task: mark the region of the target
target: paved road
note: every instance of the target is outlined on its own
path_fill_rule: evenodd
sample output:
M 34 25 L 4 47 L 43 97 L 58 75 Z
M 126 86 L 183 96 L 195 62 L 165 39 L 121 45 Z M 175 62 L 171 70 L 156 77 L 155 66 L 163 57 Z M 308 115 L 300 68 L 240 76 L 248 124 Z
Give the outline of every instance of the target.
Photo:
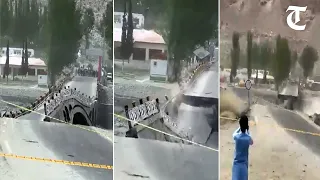
M 113 144 L 108 138 L 103 137 L 96 133 L 83 130 L 69 125 L 58 123 L 49 123 L 41 121 L 45 116 L 34 113 L 31 113 L 19 118 L 19 121 L 9 120 L 6 119 L 1 121 L 0 126 L 2 131 L 0 137 L 0 143 L 2 150 L 7 153 L 12 153 L 20 155 L 42 157 L 55 159 L 111 165 L 113 164 Z M 23 176 L 23 180 L 30 179 L 50 179 L 54 180 L 58 179 L 95 180 L 103 180 L 112 179 L 112 170 L 97 169 L 73 166 L 50 164 L 45 164 L 38 162 L 13 159 L 7 159 L 1 163 L 5 165 L 7 169 L 14 169 L 13 174 L 9 177 L 16 177 L 16 180 Z M 72 88 L 76 88 L 82 92 L 92 96 L 96 96 L 96 78 L 84 77 L 75 77 L 72 81 L 66 84 Z M 36 112 L 45 113 L 42 105 Z M 89 129 L 94 127 L 85 127 Z M 0 169 L 0 171 L 1 180 L 2 178 Z
M 218 148 L 218 114 L 217 114 L 219 82 L 218 69 L 215 63 L 210 69 L 202 73 L 191 85 L 188 89 L 183 92 L 182 101 L 178 108 L 177 121 L 177 127 L 178 131 L 182 131 L 193 137 L 192 140 L 202 144 L 206 144 L 212 146 L 210 147 Z
M 290 111 L 282 109 L 276 108 L 272 108 L 270 107 L 269 109 L 272 114 L 272 115 L 277 122 L 281 125 L 286 128 L 294 129 L 303 131 L 308 132 L 316 133 L 320 134 L 320 130 L 312 121 L 308 121 L 303 118 L 299 115 Z M 317 154 L 320 155 L 320 145 L 319 136 L 315 136 L 299 133 L 289 131 L 289 135 L 290 134 L 296 138 L 297 140 Z
M 92 97 L 92 96 L 96 96 L 97 88 L 97 78 L 93 77 L 87 77 L 79 76 L 75 76 L 71 81 L 66 84 L 66 86 L 70 86 L 70 88 L 75 88 L 83 93 L 84 93 L 89 96 Z
M 320 134 L 320 128 L 311 121 L 309 121 L 305 119 L 301 116 L 291 111 L 285 109 L 277 108 L 269 104 L 269 110 L 272 115 L 274 118 L 282 127 L 292 129 L 299 130 L 307 132 L 317 133 Z M 299 133 L 288 131 L 290 135 L 294 136 L 299 142 L 309 148 L 314 152 L 319 155 L 320 155 L 320 145 L 319 136 L 315 136 Z M 255 93 L 253 94 L 269 101 L 275 98 L 274 93 L 258 92 L 260 93 Z M 245 98 L 245 90 L 238 88 L 233 88 L 234 92 L 241 98 Z M 272 133 L 273 129 L 270 129 L 271 134 Z
M 138 179 L 159 180 L 197 180 L 195 179 L 204 180 L 218 180 L 219 178 L 218 174 L 219 170 L 218 152 L 199 147 L 188 145 L 143 139 L 135 139 L 120 137 L 115 137 L 115 178 L 123 180 L 134 180 Z
M 179 135 L 177 132 L 183 132 L 183 134 L 188 134 L 190 140 L 218 149 L 218 138 L 219 140 L 218 131 L 218 116 L 217 111 L 218 107 L 218 94 L 219 82 L 218 69 L 215 63 L 211 68 L 201 74 L 192 84 L 189 89 L 184 92 L 180 102 L 174 102 L 177 104 L 168 106 L 169 110 L 169 115 L 175 119 L 176 127 L 170 127 L 176 129 L 170 129 L 174 132 Z M 143 137 L 149 139 L 153 139 L 156 133 L 151 130 L 145 129 L 144 132 Z M 173 107 L 177 107 L 177 114 L 174 113 Z M 153 124 L 154 128 L 160 128 L 155 124 Z M 166 128 L 162 128 L 162 130 L 167 132 Z M 150 138 L 146 137 L 150 134 Z
M 270 102 L 275 102 L 277 98 L 277 93 L 275 91 L 265 90 L 261 90 L 251 89 L 249 92 L 250 92 L 250 97 L 255 96 L 261 98 Z M 248 100 L 248 92 L 245 88 L 237 87 L 233 87 L 232 89 L 235 94 L 243 100 L 246 101 Z M 255 100 L 253 99 L 251 98 L 251 100 Z
M 113 164 L 112 142 L 103 136 L 101 136 L 96 133 L 87 131 L 61 123 L 52 123 L 37 121 L 21 120 L 17 121 L 10 119 L 1 119 L 0 128 L 1 126 L 0 143 L 2 152 L 15 154 L 25 156 L 31 156 L 54 159 L 93 163 L 111 165 Z M 112 170 L 97 169 L 48 163 L 10 158 L 3 159 L 0 159 L 1 168 L 0 173 L 1 178 L 5 179 L 7 177 L 2 173 L 9 171 L 8 179 L 31 180 L 35 179 L 52 180 L 60 179 L 61 180 L 73 179 L 80 180 L 86 180 L 90 179 L 95 180 L 105 180 L 112 179 Z
M 214 180 L 218 179 L 218 152 L 191 145 L 186 145 L 175 143 L 145 139 L 141 138 L 135 139 L 120 137 L 115 137 L 115 177 L 124 180 L 134 180 L 138 178 L 142 179 L 159 180 L 169 179 L 184 180 L 192 180 L 196 179 L 207 180 Z M 218 133 L 214 133 L 209 137 L 211 131 L 210 124 L 213 118 L 213 110 L 211 106 L 207 107 L 198 107 L 188 101 L 185 103 L 180 105 L 179 114 L 179 119 L 185 120 L 179 124 L 179 128 L 189 130 L 190 126 L 194 140 L 200 141 L 217 148 L 218 144 Z M 192 94 L 200 97 L 201 100 L 207 103 L 218 104 L 218 100 L 214 101 L 214 97 L 218 97 L 217 91 L 218 92 L 219 85 L 218 77 L 213 66 L 211 69 L 199 77 L 200 83 L 196 82 L 193 87 Z M 213 83 L 211 78 L 216 78 L 216 85 Z M 206 96 L 205 100 L 201 99 L 201 95 Z M 149 130 L 150 137 L 154 134 Z M 213 90 L 209 88 L 216 88 L 216 91 Z M 209 96 L 211 99 L 207 100 Z M 146 131 L 144 135 L 148 134 Z
M 316 96 L 310 97 L 312 96 L 305 96 L 303 101 L 303 105 L 301 110 L 306 114 L 310 116 L 314 115 L 315 113 L 320 114 L 320 96 L 314 97 Z

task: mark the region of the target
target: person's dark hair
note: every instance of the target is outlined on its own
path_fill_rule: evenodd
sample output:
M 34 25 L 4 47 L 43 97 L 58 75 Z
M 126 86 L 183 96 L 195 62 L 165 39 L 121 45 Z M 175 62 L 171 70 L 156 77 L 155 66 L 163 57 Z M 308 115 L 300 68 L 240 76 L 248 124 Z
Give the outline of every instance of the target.
M 249 129 L 248 117 L 245 115 L 241 115 L 239 122 L 241 131 L 243 133 L 247 132 L 245 131 Z

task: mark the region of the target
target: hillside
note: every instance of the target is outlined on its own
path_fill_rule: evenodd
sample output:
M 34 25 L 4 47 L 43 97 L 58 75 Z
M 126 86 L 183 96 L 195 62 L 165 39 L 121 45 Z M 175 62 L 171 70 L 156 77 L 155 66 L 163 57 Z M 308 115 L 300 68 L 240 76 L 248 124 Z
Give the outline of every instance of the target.
M 314 46 L 320 53 L 320 32 L 319 34 L 320 26 L 320 0 L 221 0 L 221 17 L 220 15 L 221 21 L 221 56 L 223 63 L 221 64 L 229 64 L 229 60 L 232 32 L 236 30 L 241 33 L 245 33 L 249 30 L 252 30 L 254 34 L 255 40 L 274 39 L 275 36 L 279 34 L 289 39 L 291 47 L 301 52 L 304 46 L 308 44 Z M 308 7 L 306 12 L 301 15 L 301 23 L 307 23 L 307 27 L 305 31 L 295 31 L 289 28 L 286 23 L 286 19 L 287 15 L 286 10 L 289 5 L 306 6 Z M 245 37 L 241 37 L 241 49 L 245 50 Z

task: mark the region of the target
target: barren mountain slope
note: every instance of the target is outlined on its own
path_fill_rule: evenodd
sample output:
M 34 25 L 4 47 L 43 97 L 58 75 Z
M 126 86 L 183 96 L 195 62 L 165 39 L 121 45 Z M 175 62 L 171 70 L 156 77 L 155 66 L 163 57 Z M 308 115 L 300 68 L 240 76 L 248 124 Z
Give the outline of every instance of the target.
M 320 0 L 221 0 L 221 41 L 222 45 L 220 50 L 224 51 L 220 53 L 227 55 L 230 48 L 232 32 L 235 31 L 242 33 L 252 30 L 256 39 L 269 39 L 274 37 L 279 34 L 288 38 L 290 42 L 290 46 L 300 51 L 307 44 L 309 44 L 320 50 Z M 307 23 L 307 27 L 305 31 L 295 31 L 289 28 L 286 22 L 287 15 L 286 10 L 289 5 L 307 6 L 307 12 L 301 14 L 301 24 Z M 241 46 L 245 39 L 243 36 L 241 44 Z M 243 45 L 241 49 L 245 48 Z

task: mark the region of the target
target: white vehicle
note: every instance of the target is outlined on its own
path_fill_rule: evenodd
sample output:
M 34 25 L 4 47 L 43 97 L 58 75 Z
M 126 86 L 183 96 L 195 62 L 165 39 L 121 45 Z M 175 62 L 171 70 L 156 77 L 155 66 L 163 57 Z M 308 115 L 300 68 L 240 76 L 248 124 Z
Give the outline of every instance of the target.
M 316 76 L 311 79 L 307 79 L 307 83 L 310 89 L 311 90 L 315 91 L 319 91 L 320 89 L 320 76 Z

